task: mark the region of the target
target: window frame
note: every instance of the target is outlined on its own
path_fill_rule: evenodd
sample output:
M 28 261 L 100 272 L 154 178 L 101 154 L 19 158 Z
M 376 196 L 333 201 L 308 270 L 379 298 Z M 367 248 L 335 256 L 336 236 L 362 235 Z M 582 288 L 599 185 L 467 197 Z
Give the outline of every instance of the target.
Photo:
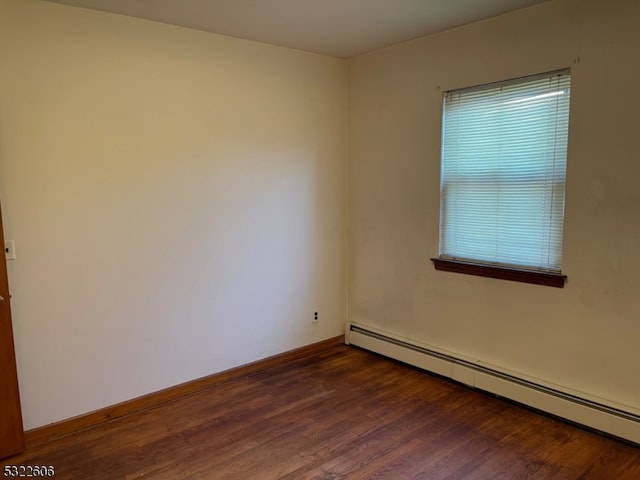
M 546 270 L 542 268 L 530 267 L 500 263 L 492 263 L 481 260 L 463 259 L 440 253 L 438 257 L 430 258 L 436 270 L 520 282 L 559 288 L 564 288 L 568 276 L 560 270 Z M 443 97 L 441 126 L 444 132 L 445 107 L 444 97 L 452 92 L 467 91 L 475 91 L 522 83 L 540 78 L 550 77 L 554 75 L 572 75 L 569 68 L 559 70 L 533 75 L 456 90 L 445 92 Z M 439 251 L 442 252 L 442 240 L 443 216 L 442 206 L 445 199 L 443 195 L 443 181 L 441 176 L 440 181 L 440 207 L 439 218 L 440 222 Z M 441 144 L 440 166 L 441 172 L 444 164 L 444 137 Z M 562 219 L 562 228 L 564 231 L 564 213 Z M 562 187 L 566 188 L 566 177 Z M 566 194 L 565 190 L 562 197 L 565 198 Z

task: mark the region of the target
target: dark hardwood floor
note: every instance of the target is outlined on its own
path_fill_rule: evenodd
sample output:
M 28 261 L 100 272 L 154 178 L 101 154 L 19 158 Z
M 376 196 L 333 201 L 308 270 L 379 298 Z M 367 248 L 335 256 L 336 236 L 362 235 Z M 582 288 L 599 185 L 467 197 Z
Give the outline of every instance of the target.
M 39 445 L 29 447 L 25 454 L 0 461 L 3 471 L 5 465 L 54 465 L 57 479 L 109 480 L 122 479 L 290 479 L 385 479 L 396 480 L 423 479 L 567 479 L 640 480 L 640 449 L 581 429 L 353 347 L 337 346 L 312 356 L 222 384 L 152 409 Z

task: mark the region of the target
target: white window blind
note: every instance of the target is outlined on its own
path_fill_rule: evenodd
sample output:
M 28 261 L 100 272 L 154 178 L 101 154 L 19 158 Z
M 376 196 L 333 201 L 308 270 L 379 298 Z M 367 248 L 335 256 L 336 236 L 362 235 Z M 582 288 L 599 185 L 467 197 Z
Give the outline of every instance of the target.
M 555 272 L 561 271 L 567 145 L 571 78 L 568 70 L 501 83 L 448 92 L 444 95 L 441 186 L 440 258 L 500 265 Z

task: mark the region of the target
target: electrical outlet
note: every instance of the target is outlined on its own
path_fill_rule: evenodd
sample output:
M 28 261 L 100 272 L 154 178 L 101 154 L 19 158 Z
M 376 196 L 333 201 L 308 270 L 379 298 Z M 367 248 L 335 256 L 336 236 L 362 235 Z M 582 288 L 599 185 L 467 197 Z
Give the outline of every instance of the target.
M 315 323 L 319 321 L 319 318 L 317 310 L 315 313 L 314 311 L 313 323 Z
M 5 252 L 5 256 L 6 260 L 14 260 L 16 259 L 15 248 L 15 242 L 12 240 L 7 240 L 9 241 L 5 241 L 5 246 L 4 244 Z

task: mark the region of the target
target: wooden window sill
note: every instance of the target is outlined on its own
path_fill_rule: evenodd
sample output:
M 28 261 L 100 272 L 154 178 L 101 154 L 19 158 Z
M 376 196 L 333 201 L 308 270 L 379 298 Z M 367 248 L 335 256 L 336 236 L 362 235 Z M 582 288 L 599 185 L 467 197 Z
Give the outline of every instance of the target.
M 437 258 L 432 258 L 433 263 L 436 270 L 467 274 L 492 278 L 508 280 L 560 288 L 564 288 L 567 276 L 560 273 L 543 272 L 474 263 L 462 261 Z

